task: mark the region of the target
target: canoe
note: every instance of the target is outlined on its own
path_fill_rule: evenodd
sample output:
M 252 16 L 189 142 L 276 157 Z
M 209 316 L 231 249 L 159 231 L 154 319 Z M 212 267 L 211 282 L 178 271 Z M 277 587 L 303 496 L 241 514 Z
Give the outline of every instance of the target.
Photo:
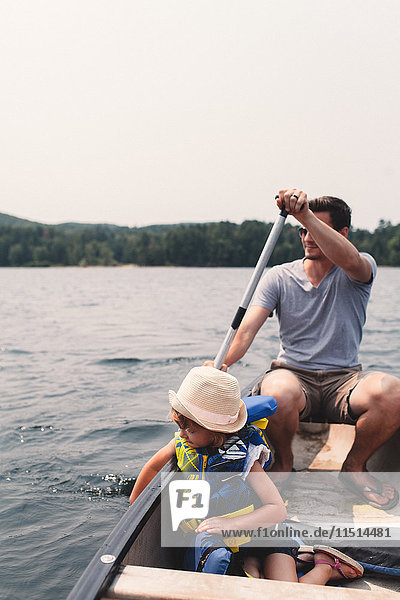
M 243 599 L 259 593 L 271 600 L 279 598 L 317 600 L 331 599 L 336 600 L 380 598 L 394 598 L 394 594 L 400 591 L 400 577 L 396 576 L 397 568 L 388 568 L 385 573 L 373 572 L 366 571 L 361 579 L 350 581 L 340 581 L 340 585 L 317 586 L 268 580 L 182 571 L 180 567 L 181 554 L 178 548 L 165 548 L 161 546 L 161 490 L 173 479 L 176 469 L 172 460 L 152 481 L 128 510 L 95 555 L 69 595 L 68 600 L 94 600 L 110 598 L 127 600 L 139 598 L 166 599 L 189 598 L 196 600 L 211 600 L 217 598 Z M 352 443 L 354 436 L 354 427 L 346 425 L 332 425 L 316 423 L 301 423 L 294 441 L 295 469 L 302 474 L 333 473 L 338 471 Z M 370 471 L 390 472 L 394 478 L 399 473 L 400 451 L 400 430 L 372 456 L 367 466 Z M 288 514 L 298 520 L 296 502 L 289 501 Z M 372 509 L 373 520 L 386 517 L 385 511 Z M 390 566 L 400 568 L 396 556 Z M 291 498 L 297 495 L 288 489 L 288 493 Z M 336 499 L 333 495 L 330 504 L 335 505 Z M 397 523 L 400 519 L 391 515 Z M 367 510 L 367 519 L 372 515 Z M 342 492 L 333 490 L 337 494 Z

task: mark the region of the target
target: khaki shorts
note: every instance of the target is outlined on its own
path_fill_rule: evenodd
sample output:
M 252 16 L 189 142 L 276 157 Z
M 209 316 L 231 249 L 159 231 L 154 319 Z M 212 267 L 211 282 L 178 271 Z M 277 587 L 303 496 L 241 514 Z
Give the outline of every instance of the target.
M 310 370 L 302 369 L 274 360 L 271 364 L 271 368 L 256 385 L 251 392 L 255 395 L 260 394 L 261 384 L 272 372 L 278 369 L 290 370 L 297 378 L 306 397 L 306 406 L 300 414 L 300 421 L 316 420 L 337 423 L 355 424 L 358 418 L 356 415 L 352 414 L 349 405 L 349 399 L 352 392 L 361 379 L 368 375 L 369 371 L 362 371 L 360 366 L 337 370 Z

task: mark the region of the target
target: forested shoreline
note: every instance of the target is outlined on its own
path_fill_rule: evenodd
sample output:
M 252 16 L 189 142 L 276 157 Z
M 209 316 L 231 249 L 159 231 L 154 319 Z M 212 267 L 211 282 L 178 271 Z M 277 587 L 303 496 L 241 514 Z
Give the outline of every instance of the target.
M 256 263 L 272 225 L 260 221 L 252 220 L 237 224 L 228 221 L 202 224 L 187 224 L 138 228 L 121 227 L 110 225 L 86 225 L 68 224 L 51 226 L 39 224 L 0 224 L 0 266 L 7 267 L 82 266 L 114 266 L 126 264 L 134 264 L 146 266 L 193 266 L 197 267 L 218 266 L 247 267 Z M 350 238 L 359 250 L 371 253 L 379 265 L 400 266 L 400 226 L 382 221 L 373 232 L 357 229 L 351 232 Z M 293 260 L 303 255 L 297 227 L 286 223 L 270 261 L 271 265 Z

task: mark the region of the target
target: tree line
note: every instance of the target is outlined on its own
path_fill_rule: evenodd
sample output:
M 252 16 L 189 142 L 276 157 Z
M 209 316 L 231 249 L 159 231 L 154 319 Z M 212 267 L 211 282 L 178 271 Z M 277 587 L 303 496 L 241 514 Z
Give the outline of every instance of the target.
M 249 220 L 239 225 L 228 221 L 214 223 L 132 228 L 107 225 L 69 226 L 48 226 L 39 224 L 25 225 L 0 225 L 0 266 L 79 266 L 100 265 L 107 266 L 129 264 L 148 266 L 165 265 L 202 267 L 207 266 L 221 266 L 246 267 L 255 265 L 272 225 L 261 221 Z M 374 231 L 356 229 L 351 232 L 350 238 L 359 250 L 371 253 L 380 265 L 400 266 L 400 226 L 382 220 Z M 297 227 L 286 223 L 270 261 L 271 265 L 289 261 L 300 258 L 303 254 Z

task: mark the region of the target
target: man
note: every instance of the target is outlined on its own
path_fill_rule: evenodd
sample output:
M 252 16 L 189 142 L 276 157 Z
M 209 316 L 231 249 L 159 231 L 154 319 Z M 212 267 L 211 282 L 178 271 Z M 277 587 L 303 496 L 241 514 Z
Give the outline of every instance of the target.
M 381 372 L 363 372 L 358 362 L 358 354 L 370 291 L 376 272 L 376 263 L 370 255 L 359 252 L 347 238 L 349 232 L 351 211 L 347 204 L 337 198 L 325 197 L 309 201 L 305 192 L 294 189 L 281 190 L 276 198 L 279 209 L 284 208 L 301 224 L 300 233 L 305 255 L 303 259 L 272 268 L 264 276 L 256 292 L 254 300 L 239 329 L 225 360 L 227 366 L 232 365 L 246 353 L 258 331 L 275 309 L 279 322 L 281 343 L 278 360 L 274 361 L 255 392 L 275 397 L 278 405 L 277 412 L 269 421 L 268 434 L 275 451 L 274 471 L 277 483 L 284 480 L 294 464 L 291 443 L 300 420 L 307 420 L 311 416 L 323 416 L 331 422 L 355 424 L 355 440 L 342 466 L 342 481 L 367 502 L 378 507 L 391 508 L 398 502 L 398 492 L 389 484 L 382 484 L 366 471 L 366 462 L 373 452 L 391 437 L 400 426 L 400 379 Z

